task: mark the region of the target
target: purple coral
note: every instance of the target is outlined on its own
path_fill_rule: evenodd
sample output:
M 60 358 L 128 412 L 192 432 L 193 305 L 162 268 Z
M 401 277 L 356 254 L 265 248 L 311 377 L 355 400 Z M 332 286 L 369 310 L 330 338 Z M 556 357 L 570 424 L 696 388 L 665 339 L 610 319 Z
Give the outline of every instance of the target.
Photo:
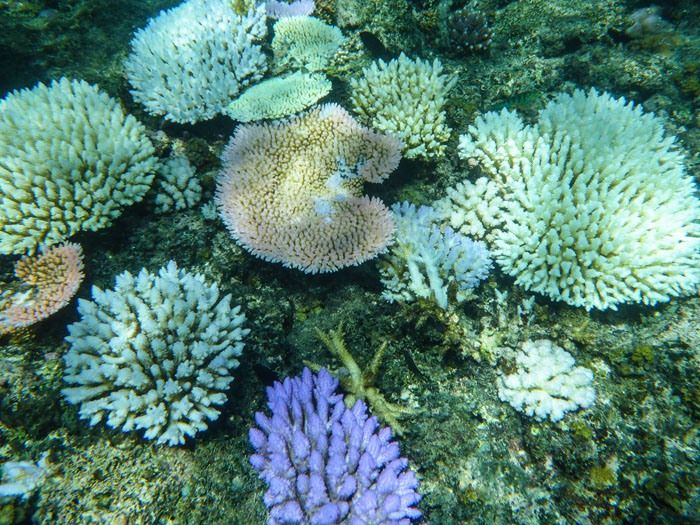
M 288 3 L 286 1 L 268 0 L 266 4 L 266 10 L 269 17 L 276 19 L 297 16 L 308 16 L 315 10 L 315 4 L 314 0 L 298 0 Z
M 259 411 L 255 417 L 258 427 L 250 430 L 250 441 L 256 452 L 249 460 L 269 487 L 263 499 L 270 511 L 268 525 L 298 524 L 313 525 L 409 525 L 422 514 L 414 505 L 419 502 L 418 482 L 414 472 L 407 469 L 408 460 L 399 456 L 399 444 L 393 440 L 390 427 L 380 428 L 376 417 L 368 417 L 366 404 L 359 400 L 350 408 L 346 408 L 342 394 L 335 392 L 339 382 L 324 368 L 315 376 L 306 367 L 300 377 L 288 378 L 267 388 L 268 405 L 272 412 L 271 418 Z

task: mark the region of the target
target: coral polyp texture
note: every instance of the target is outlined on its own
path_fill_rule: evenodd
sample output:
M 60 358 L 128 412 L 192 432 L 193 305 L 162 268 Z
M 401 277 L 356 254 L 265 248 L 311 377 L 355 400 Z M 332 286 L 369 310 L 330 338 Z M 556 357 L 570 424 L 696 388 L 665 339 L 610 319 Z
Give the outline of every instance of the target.
M 145 439 L 154 439 L 160 444 L 177 445 L 207 428 L 208 422 L 217 419 L 220 412 L 217 407 L 223 404 L 243 347 L 243 338 L 250 331 L 242 327 L 245 319 L 238 306 L 231 307 L 231 295 L 221 296 L 217 284 L 207 284 L 203 277 L 180 269 L 172 261 L 155 275 L 144 269 L 135 277 L 127 271 L 117 276 L 115 290 L 92 289 L 93 301 L 80 300 L 78 309 L 82 319 L 68 326 L 66 341 L 71 345 L 64 357 L 65 367 L 64 380 L 69 386 L 61 390 L 68 402 L 80 405 L 79 415 L 94 425 L 105 419 L 108 426 L 126 431 L 143 430 Z
M 592 371 L 584 367 L 575 367 L 574 357 L 550 340 L 527 341 L 523 344 L 522 349 L 516 356 L 516 373 L 500 376 L 498 386 L 498 393 L 501 400 L 508 403 L 515 409 L 539 420 L 549 419 L 553 422 L 561 420 L 567 412 L 591 407 L 595 400 Z
M 19 260 L 15 266 L 15 276 L 20 280 L 20 284 L 16 290 L 9 289 L 0 294 L 0 333 L 31 325 L 50 316 L 68 304 L 77 291 L 84 277 L 83 270 L 83 256 L 81 247 L 73 243 L 67 243 L 62 245 L 50 247 L 37 256 L 26 256 Z
M 361 195 L 364 182 L 382 182 L 397 166 L 400 158 L 398 138 L 375 133 L 357 124 L 345 110 L 334 103 L 315 107 L 302 115 L 274 122 L 239 126 L 223 154 L 223 167 L 218 182 L 216 201 L 223 219 L 235 240 L 256 256 L 310 273 L 329 272 L 370 259 L 383 252 L 391 239 L 393 224 L 390 212 L 379 199 Z
M 359 115 L 360 121 L 378 131 L 395 134 L 403 141 L 403 155 L 408 158 L 430 158 L 443 155 L 451 130 L 446 123 L 446 115 L 443 108 L 447 99 L 447 94 L 454 84 L 454 80 L 443 73 L 442 63 L 436 58 L 432 63 L 420 59 L 412 60 L 402 53 L 399 57 L 388 62 L 377 60 L 363 70 L 360 78 L 351 79 L 351 98 L 354 111 Z
M 263 81 L 249 88 L 237 99 L 226 108 L 226 114 L 235 120 L 242 122 L 248 122 L 266 119 L 277 119 L 298 113 L 308 108 L 330 92 L 332 87 L 331 82 L 322 73 L 310 74 L 300 72 L 282 77 L 274 77 Z
M 308 16 L 294 16 L 279 19 L 273 27 L 274 35 L 271 45 L 275 62 L 275 67 L 281 70 L 292 69 L 305 69 L 309 71 L 320 71 L 325 69 L 345 39 L 339 28 L 327 24 L 316 18 Z
M 156 213 L 165 213 L 175 210 L 182 210 L 190 208 L 197 204 L 201 198 L 202 188 L 195 169 L 185 156 L 173 155 L 159 166 L 156 184 L 157 192 L 155 196 Z
M 229 0 L 189 0 L 150 20 L 146 27 L 136 32 L 131 43 L 131 52 L 125 64 L 126 75 L 131 85 L 133 98 L 143 105 L 150 114 L 162 116 L 171 121 L 181 123 L 193 123 L 211 118 L 223 112 L 224 108 L 236 98 L 242 89 L 261 78 L 266 69 L 266 58 L 257 42 L 266 36 L 265 8 L 262 4 L 241 15 L 237 14 Z
M 490 254 L 484 243 L 455 232 L 448 226 L 442 229 L 439 224 L 441 216 L 430 206 L 417 207 L 405 202 L 392 206 L 396 228 L 396 241 L 387 255 L 382 258 L 379 264 L 381 280 L 385 288 L 382 295 L 388 301 L 411 302 L 418 298 L 433 300 L 440 308 L 447 309 L 450 303 L 458 303 L 473 296 L 473 290 L 488 274 L 492 266 Z
M 380 427 L 376 417 L 368 415 L 366 405 L 358 399 L 351 409 L 346 407 L 342 395 L 337 392 L 338 381 L 323 368 L 315 375 L 305 368 L 301 376 L 275 383 L 266 390 L 271 417 L 259 412 L 255 416 L 257 427 L 250 430 L 250 441 L 256 451 L 249 460 L 269 487 L 263 499 L 270 510 L 268 525 L 297 524 L 336 525 L 409 525 L 422 516 L 416 506 L 420 499 L 417 477 L 408 467 L 408 461 L 400 455 L 398 442 L 393 441 L 390 427 Z
M 35 253 L 39 246 L 59 243 L 81 230 L 97 230 L 109 226 L 125 207 L 142 199 L 150 187 L 157 163 L 152 145 L 146 134 L 146 129 L 132 116 L 125 115 L 118 102 L 88 83 L 63 78 L 48 85 L 39 83 L 36 87 L 13 92 L 0 102 L 0 253 L 10 254 Z
M 516 113 L 506 110 L 481 116 L 460 139 L 459 154 L 491 177 L 490 181 L 458 187 L 439 206 L 454 227 L 468 233 L 484 229 L 499 266 L 525 288 L 585 309 L 616 309 L 622 303 L 654 304 L 697 292 L 700 281 L 700 203 L 697 185 L 684 168 L 684 157 L 673 136 L 665 136 L 661 118 L 643 112 L 640 106 L 591 89 L 588 93 L 578 90 L 571 94 L 560 94 L 540 111 L 537 123 L 528 126 Z M 480 212 L 472 213 L 462 206 L 475 200 L 474 191 L 489 198 Z M 493 212 L 488 224 L 477 224 L 487 208 Z

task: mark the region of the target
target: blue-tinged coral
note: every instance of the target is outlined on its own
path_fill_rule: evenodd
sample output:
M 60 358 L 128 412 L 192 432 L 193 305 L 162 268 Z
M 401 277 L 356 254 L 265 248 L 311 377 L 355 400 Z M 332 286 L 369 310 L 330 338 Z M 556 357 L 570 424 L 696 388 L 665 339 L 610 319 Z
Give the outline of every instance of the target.
M 415 506 L 420 500 L 417 477 L 408 467 L 408 461 L 400 455 L 398 442 L 392 441 L 391 428 L 380 428 L 377 418 L 368 416 L 366 405 L 358 399 L 351 409 L 345 406 L 342 394 L 337 393 L 338 381 L 323 368 L 315 375 L 305 368 L 300 377 L 288 378 L 266 389 L 271 417 L 258 411 L 256 418 L 257 427 L 250 430 L 250 440 L 256 452 L 251 457 L 251 463 L 268 486 L 263 500 L 270 510 L 268 525 L 298 524 L 331 525 L 409 525 L 422 514 Z
M 475 241 L 455 231 L 449 226 L 443 229 L 439 226 L 440 216 L 436 210 L 428 206 L 417 207 L 407 202 L 392 206 L 396 228 L 396 241 L 389 253 L 380 263 L 381 279 L 385 289 L 382 295 L 388 301 L 410 302 L 419 298 L 433 300 L 440 308 L 447 309 L 450 302 L 461 302 L 470 297 L 474 289 L 488 274 L 492 266 L 490 254 L 483 241 Z
M 43 482 L 49 472 L 49 467 L 46 453 L 44 453 L 38 462 L 34 463 L 30 461 L 8 461 L 2 464 L 2 479 L 0 485 L 0 498 L 5 497 L 18 497 L 24 500 L 28 499 Z
M 242 339 L 250 331 L 242 327 L 245 319 L 238 306 L 230 307 L 231 295 L 221 297 L 217 284 L 207 284 L 203 277 L 181 270 L 172 261 L 155 276 L 144 269 L 136 277 L 125 271 L 117 277 L 115 289 L 105 291 L 93 286 L 93 302 L 85 300 L 79 302 L 80 321 L 69 325 L 66 339 L 71 346 L 65 357 L 65 382 L 71 385 L 62 391 L 69 403 L 80 404 L 80 416 L 94 425 L 105 419 L 108 426 L 126 431 L 143 430 L 145 438 L 175 446 L 207 428 L 207 422 L 219 418 L 218 406 L 223 404 L 243 347 Z

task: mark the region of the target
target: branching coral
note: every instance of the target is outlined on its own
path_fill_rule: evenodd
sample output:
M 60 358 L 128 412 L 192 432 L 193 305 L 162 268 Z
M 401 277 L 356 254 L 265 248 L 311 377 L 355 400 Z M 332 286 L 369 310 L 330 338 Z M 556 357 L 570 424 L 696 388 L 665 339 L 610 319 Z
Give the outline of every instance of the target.
M 700 284 L 700 200 L 697 196 L 697 185 L 685 171 L 683 155 L 674 138 L 665 136 L 661 120 L 632 103 L 593 91 L 576 91 L 571 95 L 562 93 L 541 111 L 537 124 L 527 125 L 513 112 L 488 113 L 479 118 L 460 139 L 459 154 L 492 177 L 487 183 L 464 184 L 439 206 L 454 227 L 467 232 L 485 230 L 497 263 L 524 288 L 588 309 L 615 309 L 621 304 L 639 302 L 653 304 L 696 292 Z M 488 198 L 479 214 L 464 209 L 464 204 L 475 201 L 474 191 Z M 483 219 L 485 210 L 492 210 L 487 224 L 473 224 Z
M 204 277 L 181 270 L 172 261 L 155 276 L 144 269 L 136 277 L 125 271 L 117 277 L 115 290 L 103 291 L 93 286 L 93 301 L 79 301 L 81 320 L 68 326 L 70 348 L 64 357 L 66 387 L 62 391 L 69 403 L 80 404 L 80 416 L 94 425 L 106 418 L 107 425 L 127 431 L 142 429 L 146 438 L 171 445 L 183 444 L 186 439 L 207 428 L 207 422 L 219 417 L 218 405 L 223 404 L 243 347 L 242 339 L 250 331 L 243 328 L 244 317 L 238 306 L 230 307 L 231 295 L 221 297 L 217 285 L 204 282 Z
M 174 8 L 163 12 L 135 34 L 131 44 L 132 50 L 125 64 L 127 77 L 133 89 L 131 93 L 136 101 L 144 105 L 148 112 L 178 123 L 193 123 L 211 118 L 221 113 L 228 104 L 235 99 L 243 88 L 261 78 L 266 69 L 266 58 L 257 42 L 266 35 L 265 3 L 238 15 L 230 0 L 188 0 Z
M 141 200 L 149 189 L 157 163 L 152 145 L 143 126 L 131 116 L 125 115 L 118 102 L 96 87 L 81 81 L 73 81 L 63 78 L 47 86 L 40 83 L 35 88 L 13 92 L 0 102 L 0 253 L 34 253 L 39 246 L 55 244 L 82 230 L 96 230 L 109 226 L 125 207 Z
M 442 155 L 451 131 L 446 122 L 446 116 L 443 109 L 447 98 L 447 94 L 456 80 L 444 74 L 441 62 L 437 58 L 432 62 L 410 59 L 402 53 L 399 58 L 386 62 L 379 59 L 363 70 L 361 78 L 351 79 L 352 93 L 351 97 L 354 110 L 359 116 L 362 122 L 381 132 L 395 134 L 403 140 L 403 153 L 408 158 L 424 157 L 429 158 Z

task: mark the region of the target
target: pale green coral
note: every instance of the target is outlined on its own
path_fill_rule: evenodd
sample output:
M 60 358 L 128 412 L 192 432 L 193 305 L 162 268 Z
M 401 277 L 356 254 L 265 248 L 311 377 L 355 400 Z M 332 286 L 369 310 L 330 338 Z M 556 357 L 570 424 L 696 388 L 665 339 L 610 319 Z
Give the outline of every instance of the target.
M 35 252 L 40 244 L 51 245 L 59 242 L 82 230 L 96 230 L 106 227 L 121 214 L 123 208 L 142 199 L 150 187 L 157 162 L 154 156 L 154 148 L 146 134 L 146 129 L 132 116 L 125 115 L 118 102 L 88 83 L 64 78 L 47 86 L 41 83 L 34 88 L 13 92 L 0 102 L 0 253 Z
M 428 158 L 441 156 L 444 152 L 446 142 L 449 138 L 451 130 L 446 123 L 446 116 L 443 108 L 449 91 L 454 83 L 454 79 L 444 74 L 441 62 L 436 58 L 432 63 L 420 59 L 412 60 L 402 53 L 399 58 L 386 62 L 379 59 L 363 70 L 362 78 L 351 79 L 353 109 L 364 123 L 381 132 L 394 134 L 400 137 L 404 144 L 403 152 L 405 157 L 410 158 L 422 157 Z
M 313 17 L 307 16 L 296 16 L 279 19 L 274 26 L 274 35 L 271 46 L 273 51 L 275 62 L 275 67 L 279 70 L 304 68 L 309 71 L 319 71 L 325 69 L 334 55 L 345 39 L 340 30 Z
M 288 76 L 271 78 L 255 85 L 248 89 L 225 110 L 226 115 L 240 122 L 248 122 L 266 119 L 276 119 L 297 113 L 309 107 L 328 94 L 332 87 L 331 83 L 322 73 L 310 74 L 300 72 L 296 72 Z

